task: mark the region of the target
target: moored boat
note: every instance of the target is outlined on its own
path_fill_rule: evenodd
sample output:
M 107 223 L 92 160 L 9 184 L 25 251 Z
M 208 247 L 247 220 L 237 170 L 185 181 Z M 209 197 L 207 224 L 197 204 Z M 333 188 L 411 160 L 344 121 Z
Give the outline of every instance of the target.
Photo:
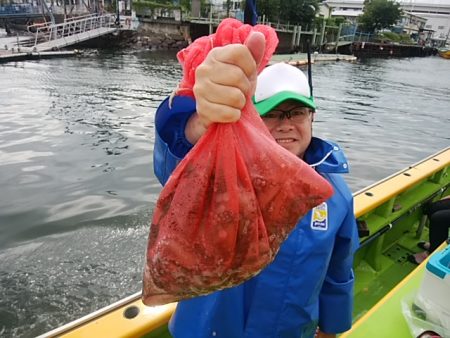
M 450 59 L 450 49 L 438 49 L 438 52 L 439 56 L 444 57 L 442 58 Z
M 355 300 L 354 321 L 358 320 L 377 306 L 377 302 L 393 290 L 402 289 L 409 279 L 417 280 L 410 276 L 420 276 L 423 265 L 418 268 L 407 260 L 408 255 L 419 250 L 415 247 L 419 239 L 428 239 L 427 220 L 424 210 L 427 203 L 450 195 L 450 146 L 439 152 L 388 177 L 354 194 L 354 208 L 360 231 L 361 245 L 355 256 Z M 145 307 L 140 299 L 140 292 L 131 296 L 98 311 L 49 332 L 39 337 L 97 337 L 145 337 L 162 338 L 171 337 L 167 329 L 167 323 L 176 306 L 175 302 L 163 306 Z M 363 337 L 355 334 L 350 337 Z

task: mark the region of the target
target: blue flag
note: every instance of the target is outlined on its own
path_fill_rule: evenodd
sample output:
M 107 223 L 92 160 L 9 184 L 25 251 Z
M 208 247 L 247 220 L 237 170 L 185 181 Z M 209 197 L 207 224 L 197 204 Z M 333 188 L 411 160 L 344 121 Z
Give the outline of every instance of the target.
M 249 24 L 253 26 L 256 25 L 257 21 L 256 2 L 256 0 L 246 0 L 246 2 L 244 14 L 244 23 Z

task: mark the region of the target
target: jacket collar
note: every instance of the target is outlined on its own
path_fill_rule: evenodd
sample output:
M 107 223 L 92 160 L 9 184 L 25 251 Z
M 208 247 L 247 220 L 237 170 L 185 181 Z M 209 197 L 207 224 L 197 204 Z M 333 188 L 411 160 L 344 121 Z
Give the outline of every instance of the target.
M 349 173 L 348 162 L 343 152 L 340 147 L 336 144 L 330 141 L 326 141 L 315 137 L 313 137 L 304 157 L 305 162 L 315 169 L 319 172 L 326 173 Z

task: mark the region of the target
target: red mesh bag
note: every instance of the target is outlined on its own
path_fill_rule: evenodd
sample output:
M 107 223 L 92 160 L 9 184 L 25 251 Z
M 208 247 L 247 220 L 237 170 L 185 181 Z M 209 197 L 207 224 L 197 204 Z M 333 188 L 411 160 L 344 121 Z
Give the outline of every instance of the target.
M 281 244 L 302 216 L 332 195 L 332 189 L 328 182 L 301 160 L 275 142 L 259 116 L 249 98 L 238 122 L 212 125 L 176 168 L 161 192 L 153 216 L 148 243 L 143 285 L 143 302 L 148 305 L 157 305 L 205 294 L 242 283 L 256 274 L 273 260 Z M 191 95 L 195 79 L 195 70 L 212 48 L 233 43 L 244 43 L 252 30 L 262 32 L 266 38 L 266 48 L 260 70 L 266 65 L 276 47 L 278 40 L 273 29 L 267 26 L 259 25 L 252 27 L 233 19 L 226 19 L 220 25 L 215 34 L 198 39 L 177 55 L 183 67 L 184 75 L 180 85 L 184 95 Z

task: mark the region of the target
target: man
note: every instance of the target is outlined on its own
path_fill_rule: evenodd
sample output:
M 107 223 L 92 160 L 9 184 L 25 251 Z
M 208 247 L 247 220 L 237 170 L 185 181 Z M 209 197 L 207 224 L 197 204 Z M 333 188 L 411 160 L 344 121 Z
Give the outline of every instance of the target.
M 180 302 L 169 324 L 169 329 L 175 338 L 198 338 L 209 337 L 232 338 L 264 338 L 335 337 L 336 333 L 348 330 L 351 325 L 353 282 L 353 254 L 358 245 L 357 229 L 354 217 L 352 196 L 340 174 L 348 171 L 345 158 L 338 146 L 311 136 L 316 105 L 310 94 L 307 78 L 299 69 L 285 64 L 276 64 L 263 70 L 256 81 L 256 72 L 260 51 L 264 49 L 264 39 L 254 33 L 246 45 L 230 45 L 212 49 L 204 61 L 197 69 L 194 89 L 195 101 L 189 97 L 175 96 L 172 100 L 166 99 L 158 109 L 155 121 L 157 131 L 154 154 L 154 169 L 159 179 L 164 184 L 180 159 L 186 154 L 212 123 L 231 123 L 237 121 L 247 99 L 253 97 L 256 108 L 277 143 L 310 164 L 333 185 L 334 193 L 330 199 L 310 212 L 300 221 L 281 247 L 274 261 L 257 276 L 238 286 Z
M 449 241 L 450 215 L 450 196 L 447 196 L 439 200 L 432 202 L 426 209 L 425 213 L 429 218 L 429 241 L 422 241 L 418 243 L 418 247 L 424 250 L 424 251 L 408 256 L 409 261 L 416 264 L 420 264 L 446 240 Z

